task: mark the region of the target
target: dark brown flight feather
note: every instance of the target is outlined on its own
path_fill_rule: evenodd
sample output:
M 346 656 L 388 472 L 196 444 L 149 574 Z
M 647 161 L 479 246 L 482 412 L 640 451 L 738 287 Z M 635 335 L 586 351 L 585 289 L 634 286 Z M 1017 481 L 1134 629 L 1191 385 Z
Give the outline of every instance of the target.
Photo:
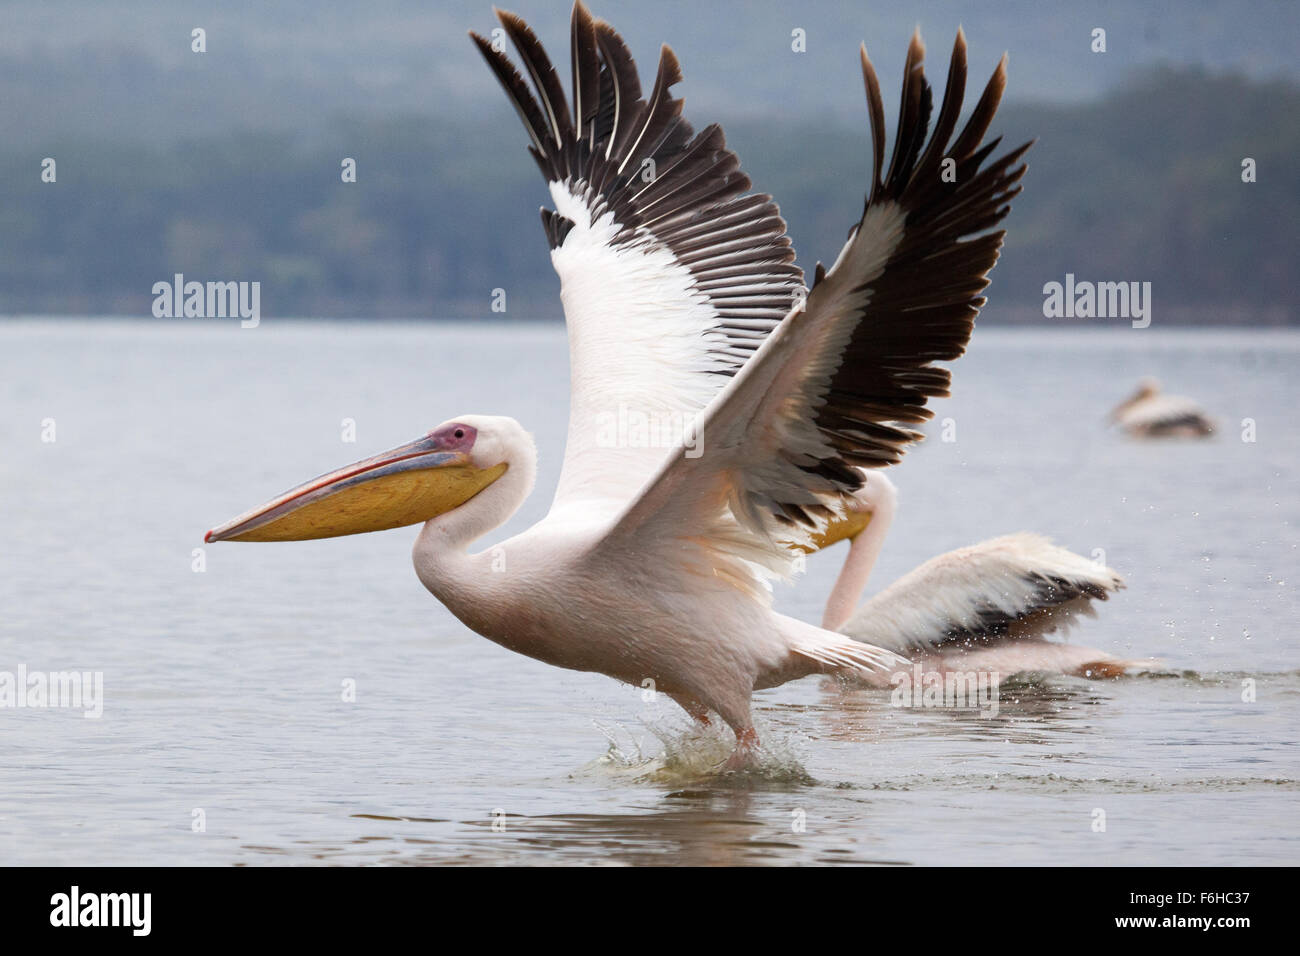
M 982 601 L 976 612 L 976 620 L 968 627 L 952 626 L 938 638 L 910 645 L 917 651 L 928 651 L 940 648 L 950 649 L 954 645 L 961 645 L 970 649 L 1009 637 L 1013 626 L 1027 622 L 1036 615 L 1069 614 L 1069 610 L 1061 607 L 1081 598 L 1105 601 L 1110 597 L 1105 589 L 1087 580 L 1074 580 L 1054 574 L 1025 574 L 1022 579 L 1034 587 L 1032 594 L 1019 606 L 1010 612 L 990 601 Z
M 586 202 L 594 218 L 610 210 L 620 228 L 614 244 L 652 241 L 666 247 L 690 272 L 695 288 L 713 306 L 725 344 L 710 351 L 718 365 L 705 371 L 733 374 L 789 311 L 804 285 L 778 208 L 768 195 L 747 193 L 752 185 L 716 124 L 696 132 L 681 115 L 683 102 L 669 92 L 682 78 L 677 58 L 669 47 L 662 47 L 655 82 L 648 97 L 644 97 L 636 65 L 623 40 L 606 22 L 594 20 L 581 1 L 574 6 L 570 29 L 573 108 L 569 108 L 554 67 L 531 29 L 515 14 L 496 12 L 525 70 L 522 75 L 485 37 L 470 35 L 500 82 L 528 131 L 533 155 L 548 182 L 560 182 Z M 543 224 L 552 249 L 563 242 L 573 224 L 549 209 L 542 212 Z M 652 160 L 654 174 L 648 183 L 642 175 Z
M 868 211 L 878 204 L 896 203 L 905 214 L 902 236 L 880 275 L 855 287 L 870 294 L 813 419 L 835 452 L 834 456 L 798 466 L 846 493 L 861 487 L 860 476 L 845 466 L 881 467 L 899 462 L 906 446 L 924 436 L 907 426 L 932 418 L 926 399 L 949 395 L 950 372 L 930 363 L 957 359 L 966 349 L 1005 231 L 991 231 L 1006 215 L 1026 167 L 1020 160 L 1031 143 L 1026 143 L 980 169 L 1000 140 L 981 145 L 1005 89 L 1005 56 L 999 64 L 962 132 L 950 143 L 961 111 L 966 73 L 966 42 L 960 30 L 955 42 L 942 104 L 927 146 L 932 94 L 923 70 L 924 46 L 915 34 L 908 49 L 901 101 L 899 128 L 887 171 L 882 174 L 885 132 L 880 86 L 864 47 L 861 58 L 873 142 L 873 175 L 863 217 L 849 235 L 863 227 Z M 826 272 L 819 269 L 805 308 L 816 311 Z M 953 175 L 943 176 L 946 159 Z

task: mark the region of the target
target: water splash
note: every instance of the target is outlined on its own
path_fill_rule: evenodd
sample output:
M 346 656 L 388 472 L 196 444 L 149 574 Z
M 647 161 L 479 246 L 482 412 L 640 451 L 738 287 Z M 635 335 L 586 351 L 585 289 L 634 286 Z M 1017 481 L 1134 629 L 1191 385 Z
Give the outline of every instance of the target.
M 759 733 L 764 742 L 754 766 L 738 771 L 724 771 L 722 767 L 734 749 L 734 737 L 729 729 L 716 723 L 706 727 L 689 720 L 666 717 L 641 721 L 641 728 L 658 741 L 659 746 L 651 751 L 646 740 L 621 723 L 594 723 L 608 743 L 606 753 L 582 767 L 580 773 L 640 783 L 674 787 L 706 782 L 714 786 L 745 788 L 754 788 L 772 785 L 812 785 L 816 782 L 803 767 L 792 740 L 769 730 L 767 734 Z

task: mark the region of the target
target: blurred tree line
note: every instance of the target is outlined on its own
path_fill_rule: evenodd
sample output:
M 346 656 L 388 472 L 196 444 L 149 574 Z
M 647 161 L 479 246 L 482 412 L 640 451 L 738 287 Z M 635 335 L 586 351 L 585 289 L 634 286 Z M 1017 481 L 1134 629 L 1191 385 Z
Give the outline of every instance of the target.
M 150 314 L 152 284 L 179 273 L 196 280 L 259 280 L 266 316 L 415 317 L 490 317 L 493 289 L 505 289 L 508 319 L 556 317 L 561 311 L 536 209 L 550 200 L 525 146 L 526 138 L 503 99 L 500 109 L 473 121 L 452 122 L 420 116 L 338 118 L 323 133 L 292 136 L 222 130 L 200 140 L 156 144 L 119 137 L 0 143 L 4 196 L 0 209 L 0 313 Z M 1143 74 L 1102 101 L 1081 105 L 1006 104 L 994 127 L 1010 145 L 1037 136 L 1023 195 L 1014 202 L 1006 248 L 994 276 L 987 322 L 1042 320 L 1043 284 L 1073 272 L 1078 279 L 1151 281 L 1157 322 L 1296 323 L 1295 237 L 1300 185 L 1292 165 L 1300 147 L 1300 88 L 1172 69 Z M 756 188 L 777 196 L 807 273 L 818 258 L 831 261 L 860 210 L 869 164 L 865 111 L 859 130 L 812 122 L 723 122 Z M 41 161 L 55 158 L 57 182 L 41 183 Z M 343 158 L 356 159 L 357 182 L 342 182 Z M 1245 158 L 1255 160 L 1257 182 L 1241 181 Z

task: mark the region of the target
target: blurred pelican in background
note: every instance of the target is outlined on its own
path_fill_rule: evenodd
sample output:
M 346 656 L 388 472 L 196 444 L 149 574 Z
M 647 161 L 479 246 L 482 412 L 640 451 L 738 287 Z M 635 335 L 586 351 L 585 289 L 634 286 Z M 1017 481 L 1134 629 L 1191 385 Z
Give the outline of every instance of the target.
M 1198 403 L 1188 397 L 1161 393 L 1161 384 L 1154 378 L 1146 377 L 1141 380 L 1135 393 L 1111 411 L 1109 421 L 1118 425 L 1131 436 L 1142 438 L 1177 437 L 1207 437 L 1215 431 L 1215 423 Z

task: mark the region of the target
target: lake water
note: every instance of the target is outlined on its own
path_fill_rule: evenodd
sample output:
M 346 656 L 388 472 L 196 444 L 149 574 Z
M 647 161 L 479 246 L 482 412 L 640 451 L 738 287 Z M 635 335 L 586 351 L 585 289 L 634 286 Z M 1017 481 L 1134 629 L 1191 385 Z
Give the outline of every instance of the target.
M 23 321 L 0 323 L 0 494 L 6 543 L 0 551 L 0 670 L 103 672 L 103 717 L 88 720 L 79 709 L 0 708 L 0 861 L 9 864 L 541 863 L 790 864 L 841 863 L 1262 864 L 1300 861 L 1300 619 L 1296 466 L 1300 437 L 1300 336 L 1290 333 L 978 330 L 971 352 L 954 366 L 955 396 L 934 406 L 955 428 L 956 442 L 927 441 L 891 473 L 901 492 L 900 512 L 872 588 L 939 552 L 1013 530 L 1037 530 L 1088 556 L 1098 548 L 1129 584 L 1072 638 L 1124 656 L 1162 658 L 1156 672 L 1112 682 L 1061 678 L 1003 688 L 999 714 L 891 708 L 887 691 L 834 692 L 816 678 L 757 694 L 756 719 L 771 752 L 765 773 L 731 780 L 701 772 L 726 750 L 718 740 L 694 738 L 674 706 L 597 675 L 560 671 L 508 652 L 466 630 L 421 587 L 409 562 L 415 528 L 311 543 L 207 546 L 203 573 L 192 570 L 205 530 L 303 479 L 414 437 L 441 420 L 471 412 L 513 415 L 534 432 L 542 455 L 540 485 L 523 511 L 485 544 L 513 534 L 544 513 L 558 476 L 567 404 L 566 349 L 562 328 L 308 323 Z M 1147 373 L 1202 401 L 1225 427 L 1209 441 L 1138 443 L 1105 428 L 1104 413 Z M 782 610 L 816 621 L 842 555 L 829 551 L 777 597 Z M 355 421 L 356 444 L 341 441 L 344 419 Z M 1242 441 L 1243 419 L 1254 420 L 1255 441 Z

